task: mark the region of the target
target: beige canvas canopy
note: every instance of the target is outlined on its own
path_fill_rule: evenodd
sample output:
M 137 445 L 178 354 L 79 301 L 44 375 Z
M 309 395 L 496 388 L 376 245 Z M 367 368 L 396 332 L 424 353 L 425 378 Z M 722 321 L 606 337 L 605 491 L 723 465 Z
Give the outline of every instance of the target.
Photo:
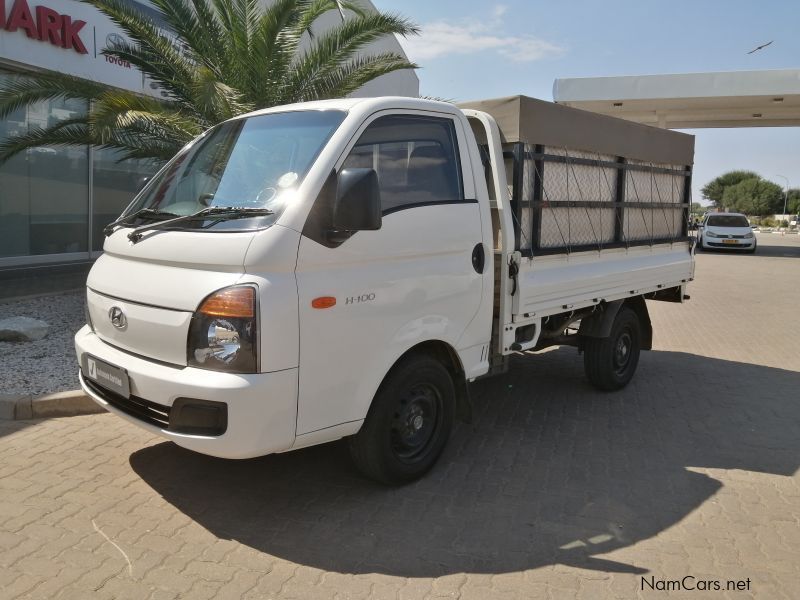
M 693 165 L 694 136 L 641 124 L 519 95 L 510 97 L 460 103 L 459 107 L 479 110 L 491 114 L 497 122 L 506 142 L 511 143 L 518 142 L 593 152 L 639 160 L 672 165 Z

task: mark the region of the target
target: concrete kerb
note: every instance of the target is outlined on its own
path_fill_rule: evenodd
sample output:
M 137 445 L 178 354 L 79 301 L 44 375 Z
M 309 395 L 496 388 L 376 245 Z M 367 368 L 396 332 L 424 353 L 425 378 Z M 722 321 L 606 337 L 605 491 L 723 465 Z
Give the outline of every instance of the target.
M 93 414 L 105 412 L 103 408 L 97 404 L 81 390 L 73 390 L 35 397 L 28 395 L 0 395 L 0 419 L 11 420 L 41 419 L 45 418 L 64 417 Z

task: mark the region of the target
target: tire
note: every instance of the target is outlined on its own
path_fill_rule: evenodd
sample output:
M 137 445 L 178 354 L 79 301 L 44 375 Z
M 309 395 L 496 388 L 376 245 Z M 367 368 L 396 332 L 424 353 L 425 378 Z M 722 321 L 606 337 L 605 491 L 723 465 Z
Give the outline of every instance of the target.
M 397 485 L 410 482 L 419 478 L 432 468 L 445 446 L 451 432 L 455 416 L 455 389 L 450 373 L 440 362 L 427 355 L 417 355 L 404 360 L 392 369 L 377 392 L 361 430 L 349 439 L 351 457 L 359 470 L 368 477 L 384 484 Z
M 584 345 L 584 367 L 586 375 L 592 385 L 598 389 L 605 391 L 613 391 L 623 388 L 630 382 L 637 368 L 641 349 L 641 328 L 638 316 L 632 309 L 623 306 L 619 311 L 614 321 L 609 338 L 586 338 Z
M 747 251 L 749 255 L 750 254 L 755 254 L 757 249 L 757 244 L 754 244 L 753 248 Z

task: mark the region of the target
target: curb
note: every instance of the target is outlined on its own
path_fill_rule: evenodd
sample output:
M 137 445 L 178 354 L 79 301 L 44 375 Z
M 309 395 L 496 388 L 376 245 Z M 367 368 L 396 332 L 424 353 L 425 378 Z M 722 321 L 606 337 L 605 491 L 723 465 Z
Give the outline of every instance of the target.
M 74 390 L 33 397 L 28 395 L 6 396 L 0 395 L 0 419 L 14 420 L 41 419 L 45 418 L 64 417 L 102 413 L 107 412 L 81 390 Z

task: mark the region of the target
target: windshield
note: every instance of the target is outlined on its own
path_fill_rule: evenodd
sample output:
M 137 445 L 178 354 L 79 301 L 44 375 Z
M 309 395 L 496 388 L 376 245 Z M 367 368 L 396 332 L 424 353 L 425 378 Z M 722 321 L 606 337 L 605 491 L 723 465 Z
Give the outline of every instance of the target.
M 232 229 L 241 230 L 269 226 L 279 217 L 294 191 L 302 182 L 317 155 L 346 115 L 343 111 L 300 111 L 268 114 L 225 122 L 209 131 L 193 145 L 183 150 L 165 166 L 126 211 L 125 216 L 147 209 L 130 222 L 136 224 L 162 218 L 189 215 L 210 207 L 224 207 L 269 209 L 251 217 L 232 220 L 218 219 L 194 219 L 174 224 L 174 228 Z
M 748 227 L 750 226 L 747 218 L 741 215 L 715 215 L 708 218 L 707 225 L 718 227 Z

